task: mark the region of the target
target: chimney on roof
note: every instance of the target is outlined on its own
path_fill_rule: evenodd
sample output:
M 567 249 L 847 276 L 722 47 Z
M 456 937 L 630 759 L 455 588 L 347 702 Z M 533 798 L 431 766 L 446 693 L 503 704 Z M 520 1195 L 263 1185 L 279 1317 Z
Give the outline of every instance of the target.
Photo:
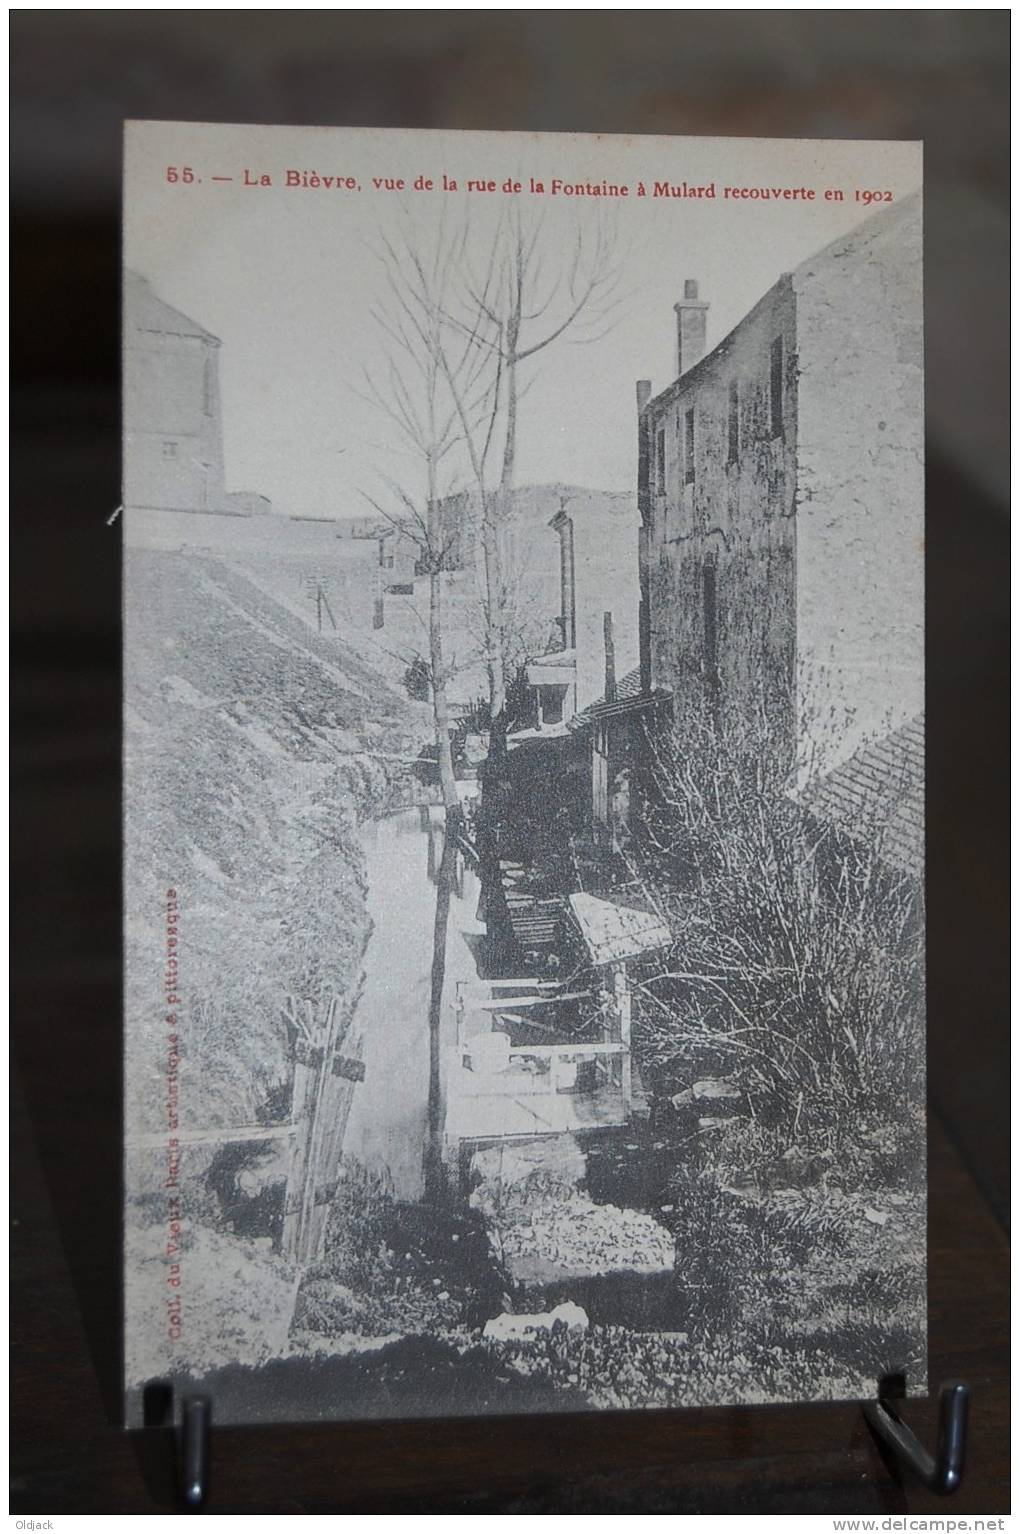
M 705 353 L 708 303 L 698 299 L 698 284 L 696 280 L 685 279 L 683 300 L 675 305 L 677 346 L 676 369 L 678 377 L 695 365 Z
M 639 417 L 646 406 L 651 395 L 651 380 L 638 380 L 636 383 L 636 395 L 637 409 Z

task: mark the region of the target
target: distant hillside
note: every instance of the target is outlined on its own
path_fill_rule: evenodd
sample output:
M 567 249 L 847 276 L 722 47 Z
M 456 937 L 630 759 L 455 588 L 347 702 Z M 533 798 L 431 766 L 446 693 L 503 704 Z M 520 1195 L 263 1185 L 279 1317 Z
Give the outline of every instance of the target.
M 564 483 L 515 487 L 511 493 L 507 524 L 516 536 L 517 546 L 533 564 L 545 566 L 558 577 L 558 537 L 548 524 L 562 509 L 579 516 L 589 515 L 600 520 L 633 517 L 636 501 L 636 493 L 598 490 Z M 467 491 L 445 497 L 441 503 L 448 541 L 452 542 L 456 531 L 462 533 L 457 552 L 463 560 L 468 559 L 476 535 L 478 499 L 474 493 Z
M 548 524 L 563 510 L 580 524 L 591 523 L 605 533 L 607 557 L 619 571 L 621 579 L 637 585 L 638 553 L 636 493 L 598 490 L 564 483 L 519 486 L 511 492 L 509 513 L 501 524 L 503 568 L 511 627 L 530 654 L 549 647 L 561 602 L 560 537 Z M 478 498 L 469 491 L 443 499 L 444 543 L 450 554 L 450 569 L 473 569 L 481 562 Z
M 605 532 L 607 548 L 616 548 L 620 580 L 630 580 L 636 588 L 638 577 L 638 553 L 636 499 L 635 493 L 599 491 L 565 484 L 520 487 L 514 491 L 508 533 L 509 559 L 522 617 L 518 625 L 532 643 L 528 648 L 549 648 L 550 623 L 561 611 L 560 535 L 547 525 L 562 509 L 580 523 L 589 520 Z M 537 644 L 540 634 L 545 643 Z
M 514 515 L 530 521 L 548 520 L 565 507 L 572 512 L 589 506 L 594 512 L 603 514 L 618 511 L 623 515 L 636 504 L 636 493 L 629 491 L 609 491 L 562 483 L 544 485 L 523 486 L 513 489 L 512 500 Z

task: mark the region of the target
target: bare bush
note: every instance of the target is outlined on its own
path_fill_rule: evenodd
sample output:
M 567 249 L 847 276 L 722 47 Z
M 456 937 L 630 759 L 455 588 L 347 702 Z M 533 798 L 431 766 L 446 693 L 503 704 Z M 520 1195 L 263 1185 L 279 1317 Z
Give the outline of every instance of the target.
M 664 962 L 648 968 L 640 981 L 639 1038 L 652 1075 L 667 1091 L 683 1087 L 698 1075 L 724 1074 L 742 1088 L 751 1114 L 781 1129 L 789 1144 L 798 1137 L 829 1145 L 859 1134 L 863 1122 L 902 1121 L 906 1107 L 923 1099 L 923 916 L 918 885 L 882 860 L 881 846 L 854 840 L 812 820 L 785 792 L 780 759 L 764 727 L 733 727 L 687 716 L 649 740 L 654 786 L 634 855 L 643 886 L 668 920 L 674 939 Z

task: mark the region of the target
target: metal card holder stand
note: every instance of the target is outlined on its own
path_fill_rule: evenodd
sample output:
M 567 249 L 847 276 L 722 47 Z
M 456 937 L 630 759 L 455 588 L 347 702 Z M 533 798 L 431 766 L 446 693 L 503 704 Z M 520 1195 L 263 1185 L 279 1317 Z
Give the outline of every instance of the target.
M 193 1396 L 184 1400 L 177 1447 L 179 1484 L 181 1500 L 189 1510 L 198 1510 L 204 1503 L 208 1494 L 211 1457 L 211 1436 L 212 1404 L 207 1396 Z
M 145 1391 L 145 1432 L 159 1431 L 168 1434 L 173 1460 L 175 1498 L 184 1510 L 199 1511 L 208 1497 L 211 1457 L 212 1402 L 207 1395 L 185 1395 L 182 1400 L 179 1419 L 176 1414 L 173 1387 L 166 1382 L 153 1382 Z
M 970 1392 L 969 1385 L 955 1380 L 942 1385 L 939 1395 L 939 1417 L 935 1454 L 929 1453 L 897 1414 L 889 1397 L 862 1406 L 866 1422 L 887 1451 L 936 1495 L 949 1495 L 960 1488 L 965 1462 Z M 174 1435 L 178 1496 L 184 1509 L 197 1512 L 207 1500 L 210 1483 L 212 1403 L 206 1395 L 185 1396 Z
M 900 1418 L 891 1399 L 880 1393 L 879 1400 L 864 1405 L 864 1415 L 872 1431 L 897 1462 L 905 1466 L 931 1491 L 939 1495 L 949 1495 L 959 1488 L 963 1475 L 966 1451 L 970 1388 L 964 1382 L 952 1381 L 942 1385 L 939 1395 L 939 1411 L 935 1455 L 928 1452 Z

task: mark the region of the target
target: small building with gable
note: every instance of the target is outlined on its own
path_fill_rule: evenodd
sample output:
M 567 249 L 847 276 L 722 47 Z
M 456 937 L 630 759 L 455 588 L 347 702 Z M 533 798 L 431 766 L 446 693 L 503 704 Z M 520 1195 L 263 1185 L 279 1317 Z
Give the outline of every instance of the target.
M 146 278 L 130 271 L 125 272 L 123 377 L 125 453 L 124 503 L 130 507 L 200 512 L 222 512 L 226 505 L 219 371 L 220 340 L 196 321 L 158 298 Z

